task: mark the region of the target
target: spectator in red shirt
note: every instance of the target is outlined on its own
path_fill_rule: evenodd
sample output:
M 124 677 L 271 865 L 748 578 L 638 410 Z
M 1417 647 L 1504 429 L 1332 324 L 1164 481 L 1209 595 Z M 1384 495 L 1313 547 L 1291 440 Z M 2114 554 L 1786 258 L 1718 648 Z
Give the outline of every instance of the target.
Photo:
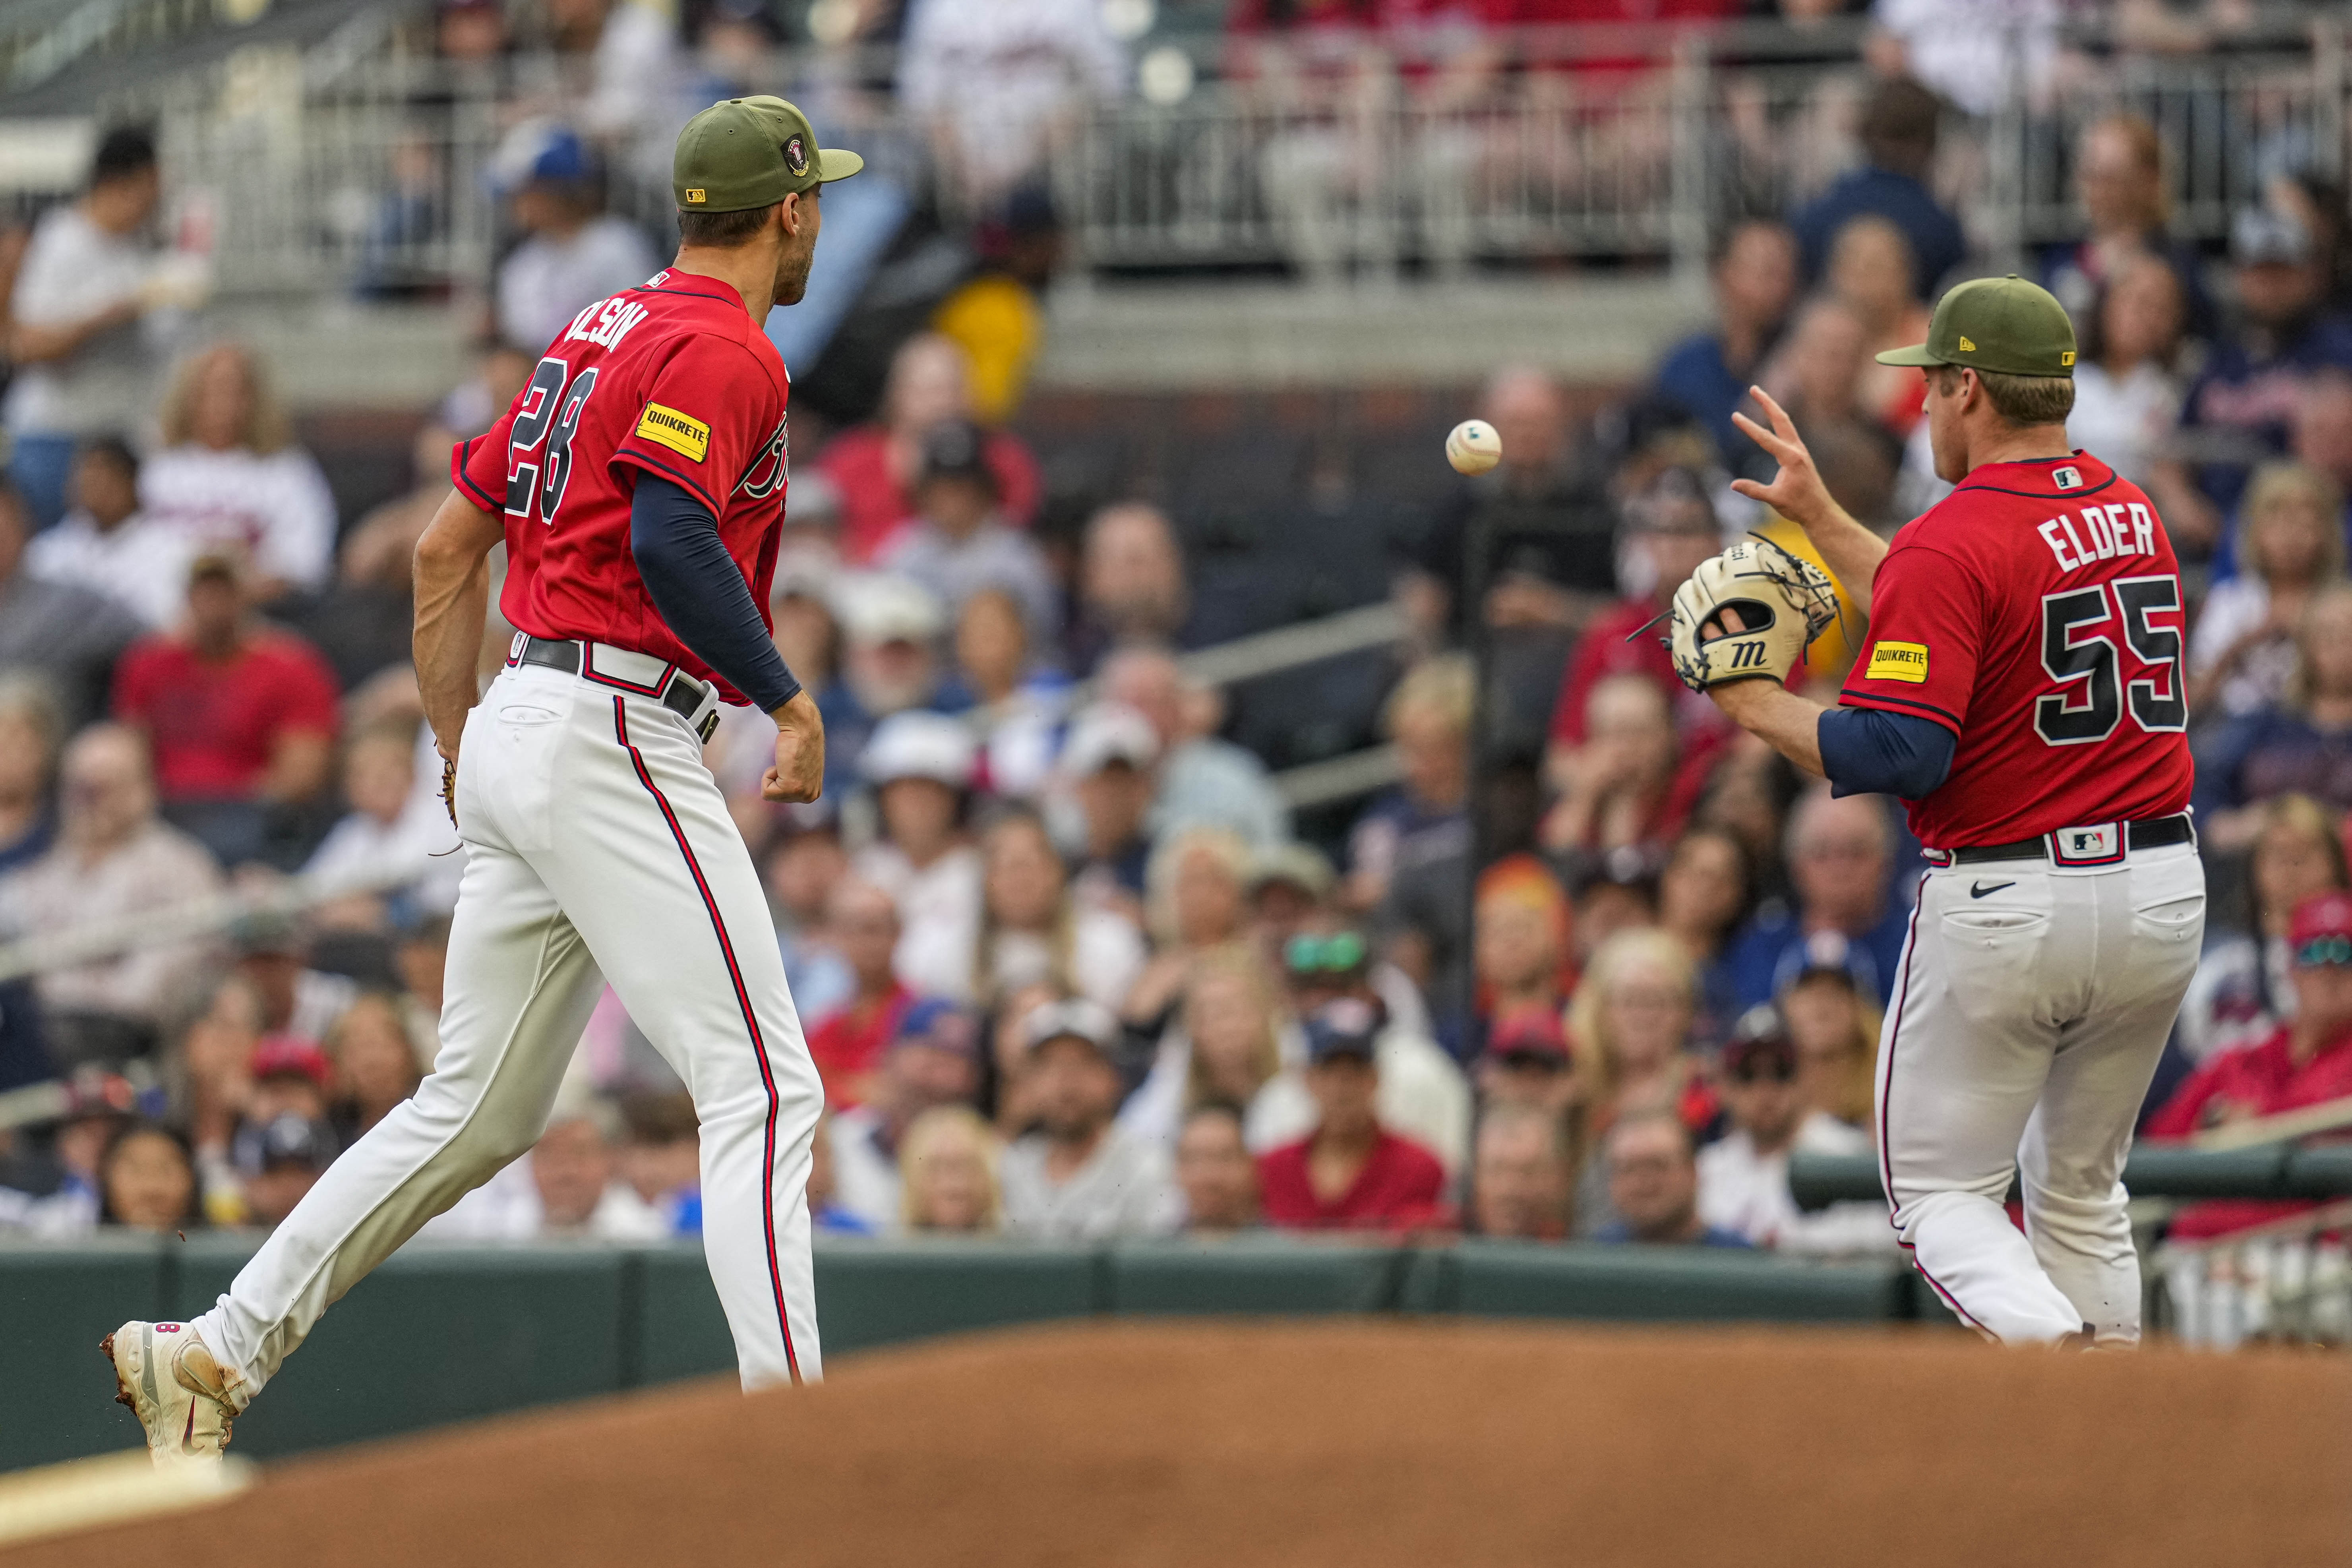
M 1738 18 L 1743 11 L 1737 0 L 1495 0 L 1491 13 L 1496 23 L 1535 30 L 1523 65 L 1530 79 L 1530 93 L 1538 102 L 1553 102 L 1559 93 L 1539 89 L 1547 78 L 1565 71 L 1572 77 L 1576 101 L 1591 102 L 1645 85 L 1661 91 L 1664 67 L 1670 62 L 1671 37 L 1693 30 L 1696 25 Z M 1585 43 L 1583 35 L 1549 31 L 1581 26 L 1599 28 L 1599 46 Z
M 2298 905 L 2290 922 L 2291 979 L 2296 1000 L 2294 1017 L 2260 1042 L 2220 1052 L 2189 1079 L 2146 1126 L 2151 1139 L 2181 1138 L 2235 1121 L 2267 1116 L 2352 1095 L 2352 894 L 2329 890 Z M 2207 1237 L 2232 1231 L 2311 1207 L 2309 1203 L 2221 1200 L 2194 1205 L 2176 1216 L 2170 1233 L 2181 1237 Z
M 850 967 L 855 982 L 855 993 L 845 1004 L 816 1021 L 807 1031 L 807 1045 L 826 1087 L 827 1104 L 839 1110 L 853 1108 L 871 1097 L 873 1074 L 915 994 L 896 977 L 893 956 L 900 936 L 900 921 L 895 905 L 886 891 L 869 882 L 848 880 L 838 884 L 828 902 L 826 937 Z
M 290 847 L 272 842 L 298 822 L 300 808 L 321 803 L 331 778 L 340 698 L 334 677 L 319 652 L 298 636 L 263 624 L 251 611 L 245 569 L 234 555 L 209 552 L 191 565 L 185 620 L 174 630 L 143 638 L 126 651 L 114 679 L 115 715 L 147 736 L 166 817 L 205 843 L 225 865 L 235 866 Z
M 817 466 L 838 490 L 841 502 L 840 550 L 845 563 L 869 565 L 896 528 L 914 512 L 909 492 L 921 465 L 922 438 L 935 425 L 974 417 L 964 351 L 950 339 L 934 332 L 910 338 L 894 355 L 879 421 L 845 430 L 822 450 Z M 994 430 L 984 438 L 983 458 L 996 482 L 998 510 L 1005 521 L 1024 529 L 1034 515 L 1042 486 L 1035 460 L 1016 437 Z
M 1261 1199 L 1267 1224 L 1291 1229 L 1405 1228 L 1445 1223 L 1443 1168 L 1434 1154 L 1383 1128 L 1375 1112 L 1380 1077 L 1374 1056 L 1379 1020 L 1373 1007 L 1350 998 L 1329 1005 L 1305 1024 L 1309 1053 L 1307 1083 L 1320 1112 L 1317 1130 L 1304 1140 L 1269 1151 L 1259 1162 Z

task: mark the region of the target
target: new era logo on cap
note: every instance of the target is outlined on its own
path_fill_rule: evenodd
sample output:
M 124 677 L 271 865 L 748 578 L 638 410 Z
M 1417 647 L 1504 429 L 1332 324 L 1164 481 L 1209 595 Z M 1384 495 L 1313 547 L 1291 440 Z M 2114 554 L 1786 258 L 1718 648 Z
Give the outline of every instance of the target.
M 1960 351 L 1971 353 L 1976 352 L 1977 345 L 1967 336 L 1961 335 L 1958 341 L 1958 345 Z

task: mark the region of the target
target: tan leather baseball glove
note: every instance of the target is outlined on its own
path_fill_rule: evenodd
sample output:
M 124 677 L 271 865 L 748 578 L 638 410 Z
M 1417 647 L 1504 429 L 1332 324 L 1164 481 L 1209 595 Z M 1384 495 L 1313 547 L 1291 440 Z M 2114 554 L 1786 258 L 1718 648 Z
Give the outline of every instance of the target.
M 1754 678 L 1783 681 L 1814 639 L 1839 616 L 1835 588 L 1822 570 L 1761 536 L 1749 536 L 1703 564 L 1675 594 L 1667 640 L 1678 677 L 1695 691 Z M 1731 630 L 1722 613 L 1734 611 L 1740 629 Z

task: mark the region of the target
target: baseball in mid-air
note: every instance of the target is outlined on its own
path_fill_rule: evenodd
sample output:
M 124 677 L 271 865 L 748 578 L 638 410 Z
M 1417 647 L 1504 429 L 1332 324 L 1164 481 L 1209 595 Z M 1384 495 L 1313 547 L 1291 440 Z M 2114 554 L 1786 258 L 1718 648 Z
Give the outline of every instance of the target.
M 1457 425 L 1447 437 L 1444 448 L 1447 460 L 1456 471 L 1465 475 L 1482 474 L 1495 468 L 1500 460 L 1502 450 L 1498 433 L 1486 421 L 1472 419 Z

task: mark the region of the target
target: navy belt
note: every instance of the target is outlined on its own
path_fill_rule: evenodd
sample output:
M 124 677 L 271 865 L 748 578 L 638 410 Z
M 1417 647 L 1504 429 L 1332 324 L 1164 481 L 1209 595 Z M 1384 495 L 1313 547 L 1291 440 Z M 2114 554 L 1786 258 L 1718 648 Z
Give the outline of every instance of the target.
M 579 641 L 546 639 L 526 636 L 516 662 L 546 667 L 576 676 L 582 673 L 583 645 Z M 656 700 L 691 724 L 709 694 L 707 687 L 680 672 L 673 672 Z M 700 731 L 701 738 L 707 742 L 719 719 L 715 709 Z
M 2138 851 L 2194 842 L 2192 820 L 2186 813 L 2165 817 L 2127 822 L 2124 827 L 2128 850 Z M 2052 855 L 2046 836 L 2000 845 L 1966 847 L 1948 851 L 1949 865 L 2027 858 L 2059 858 Z

